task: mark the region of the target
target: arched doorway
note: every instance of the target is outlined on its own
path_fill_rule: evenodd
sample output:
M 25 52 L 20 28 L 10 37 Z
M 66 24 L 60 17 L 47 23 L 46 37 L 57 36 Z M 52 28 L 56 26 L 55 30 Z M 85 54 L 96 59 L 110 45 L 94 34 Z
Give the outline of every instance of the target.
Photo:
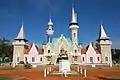
M 60 60 L 68 60 L 68 55 L 66 50 L 62 49 L 61 49 L 57 59 L 56 63 L 59 63 Z

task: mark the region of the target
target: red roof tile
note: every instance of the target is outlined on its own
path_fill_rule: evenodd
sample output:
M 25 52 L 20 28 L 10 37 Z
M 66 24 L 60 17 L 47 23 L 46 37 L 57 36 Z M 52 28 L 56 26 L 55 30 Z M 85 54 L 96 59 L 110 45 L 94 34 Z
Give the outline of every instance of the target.
M 25 49 L 24 50 L 24 54 L 28 54 L 30 50 L 29 48 Z
M 101 54 L 99 50 L 97 49 L 95 49 L 96 53 L 97 54 Z
M 81 48 L 83 49 L 81 49 L 81 54 L 86 54 L 86 49 Z
M 43 54 L 44 52 L 44 50 L 42 49 L 40 49 L 38 50 L 39 54 Z

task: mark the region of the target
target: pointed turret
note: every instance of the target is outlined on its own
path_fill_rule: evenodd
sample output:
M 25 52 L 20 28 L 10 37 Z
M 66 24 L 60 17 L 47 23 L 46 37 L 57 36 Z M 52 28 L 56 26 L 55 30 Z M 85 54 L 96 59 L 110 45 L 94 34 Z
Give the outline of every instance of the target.
M 72 9 L 72 19 L 71 23 L 77 23 L 77 18 L 76 14 L 74 10 L 74 6 Z
M 52 37 L 54 33 L 53 27 L 53 23 L 50 17 L 48 24 L 48 29 L 46 31 L 47 38 L 47 42 L 51 42 L 52 41 Z
M 69 23 L 69 28 L 71 32 L 71 37 L 73 45 L 74 44 L 78 44 L 78 32 L 79 26 L 77 20 L 77 14 L 75 12 L 74 7 L 72 7 L 72 19 L 70 25 Z
M 23 27 L 23 23 L 17 37 L 16 36 L 15 40 L 22 40 L 27 41 L 27 38 L 26 40 L 24 31 Z
M 77 12 L 76 14 L 73 6 L 72 9 L 72 17 L 70 25 L 69 23 L 70 28 L 69 26 L 70 30 L 72 28 L 79 28 L 77 20 Z M 73 27 L 73 25 L 74 25 L 74 26 Z
M 109 39 L 109 37 L 107 36 L 102 24 L 101 25 L 100 30 L 99 39 Z
M 100 32 L 99 37 L 97 41 L 98 41 L 97 46 L 98 49 L 101 53 L 101 61 L 102 63 L 106 63 L 111 65 L 112 63 L 111 51 L 111 47 L 112 43 L 110 39 L 106 34 L 102 24 L 101 24 L 100 28 Z
M 27 38 L 26 40 L 23 27 L 23 23 L 17 37 L 15 38 L 13 44 L 12 42 L 13 46 L 13 49 L 14 47 L 13 52 L 13 59 L 12 64 L 13 62 L 13 66 L 14 68 L 16 64 L 17 65 L 20 61 L 24 61 L 24 50 L 27 45 L 26 41 L 27 43 Z
M 48 26 L 53 26 L 53 24 L 51 19 L 50 17 L 48 24 Z

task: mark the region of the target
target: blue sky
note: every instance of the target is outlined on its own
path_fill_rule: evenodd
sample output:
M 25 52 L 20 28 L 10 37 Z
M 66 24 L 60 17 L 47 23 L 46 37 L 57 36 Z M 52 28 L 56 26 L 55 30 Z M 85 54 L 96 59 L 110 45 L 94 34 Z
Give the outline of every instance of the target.
M 55 32 L 54 37 L 60 37 L 61 34 L 63 34 L 67 37 L 70 37 L 69 24 L 71 20 L 71 7 L 73 0 L 28 0 L 0 0 L 0 37 L 5 37 L 12 40 L 16 37 L 18 33 L 21 26 L 22 20 L 24 21 L 24 27 L 26 36 L 29 41 L 30 42 L 41 43 L 41 42 L 46 40 L 46 35 L 47 23 L 49 19 L 50 15 L 50 3 L 51 5 L 51 10 L 52 20 L 54 24 L 54 28 Z M 111 39 L 113 43 L 113 48 L 120 48 L 120 0 L 74 0 L 75 10 L 77 12 L 78 16 L 78 22 L 80 27 L 79 30 L 79 41 L 81 41 L 85 44 L 87 44 L 91 41 L 96 41 L 97 37 L 98 38 L 100 27 L 101 20 L 102 18 L 102 22 L 107 34 Z

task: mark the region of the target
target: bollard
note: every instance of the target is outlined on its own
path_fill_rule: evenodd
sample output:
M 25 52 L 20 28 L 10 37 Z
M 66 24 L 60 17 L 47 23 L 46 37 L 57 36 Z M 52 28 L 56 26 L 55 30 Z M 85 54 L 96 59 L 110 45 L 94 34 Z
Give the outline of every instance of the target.
M 47 69 L 47 74 L 49 74 L 49 66 Z
M 65 73 L 65 77 L 67 77 L 67 71 L 65 69 L 64 75 Z
M 50 73 L 51 71 L 51 66 L 50 68 Z
M 44 77 L 48 76 L 46 74 L 46 67 L 44 70 Z
M 86 79 L 87 74 L 86 76 L 86 67 L 84 70 L 84 76 Z
M 110 63 L 110 67 L 112 67 L 112 63 Z
M 82 74 L 82 66 L 80 69 L 80 73 Z
M 79 65 L 77 68 L 77 72 L 79 72 Z

